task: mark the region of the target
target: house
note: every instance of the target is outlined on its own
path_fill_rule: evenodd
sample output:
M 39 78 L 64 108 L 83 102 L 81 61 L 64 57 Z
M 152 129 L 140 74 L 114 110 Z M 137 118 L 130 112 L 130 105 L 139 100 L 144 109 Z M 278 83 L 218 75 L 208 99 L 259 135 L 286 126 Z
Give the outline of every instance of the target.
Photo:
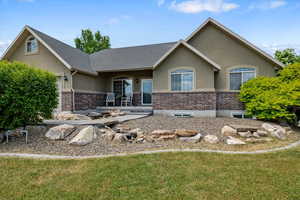
M 5 52 L 2 58 L 10 61 L 17 60 L 52 72 L 57 75 L 59 91 L 59 109 L 65 111 L 93 109 L 105 106 L 107 92 L 114 92 L 116 99 L 116 106 L 120 106 L 120 98 L 129 95 L 133 97 L 133 106 L 152 108 L 154 113 L 168 114 L 172 115 L 183 114 L 198 116 L 237 116 L 242 117 L 244 112 L 244 106 L 238 99 L 240 86 L 246 81 L 257 76 L 275 76 L 276 70 L 284 65 L 266 53 L 213 19 L 209 18 L 196 30 L 184 40 L 180 40 L 176 42 L 119 48 L 108 49 L 89 55 L 26 25 L 21 32 Z

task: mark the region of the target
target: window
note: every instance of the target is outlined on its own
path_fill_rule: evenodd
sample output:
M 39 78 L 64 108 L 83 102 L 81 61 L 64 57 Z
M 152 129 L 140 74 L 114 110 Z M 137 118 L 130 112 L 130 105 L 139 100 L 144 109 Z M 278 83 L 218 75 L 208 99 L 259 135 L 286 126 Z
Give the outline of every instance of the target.
M 26 44 L 26 53 L 34 53 L 38 51 L 38 44 L 37 40 L 33 37 L 31 37 L 27 39 Z
M 194 73 L 192 70 L 177 70 L 173 72 L 171 72 L 171 91 L 190 91 L 193 89 L 193 85 Z
M 232 117 L 236 118 L 245 119 L 254 119 L 252 116 L 248 115 L 247 115 L 244 113 L 232 113 Z
M 255 78 L 255 69 L 253 68 L 238 68 L 230 71 L 230 90 L 240 90 L 241 85 L 247 81 L 253 78 Z

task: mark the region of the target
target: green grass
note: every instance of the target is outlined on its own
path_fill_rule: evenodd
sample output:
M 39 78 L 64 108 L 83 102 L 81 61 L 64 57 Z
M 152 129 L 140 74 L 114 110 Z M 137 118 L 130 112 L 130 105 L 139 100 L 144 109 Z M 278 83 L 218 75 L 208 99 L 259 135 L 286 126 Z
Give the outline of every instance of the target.
M 13 199 L 91 199 L 114 199 L 123 200 L 128 199 L 132 200 L 157 199 L 168 199 L 172 200 L 181 199 L 187 200 L 192 199 L 218 199 L 222 200 L 227 199 L 245 200 L 250 199 L 287 199 L 296 200 L 300 199 L 300 147 L 291 150 L 277 153 L 257 155 L 229 155 L 205 153 L 170 153 L 101 159 L 77 160 L 41 160 L 0 158 L 0 199 L 8 200 Z

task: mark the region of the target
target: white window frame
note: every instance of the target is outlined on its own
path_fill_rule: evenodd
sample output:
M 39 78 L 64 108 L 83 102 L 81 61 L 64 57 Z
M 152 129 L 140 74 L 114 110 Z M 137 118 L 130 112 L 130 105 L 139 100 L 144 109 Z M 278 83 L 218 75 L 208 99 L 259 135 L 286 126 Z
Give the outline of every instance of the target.
M 176 69 L 175 69 L 171 71 L 170 70 L 169 76 L 169 80 L 170 88 L 169 88 L 171 92 L 189 92 L 194 90 L 195 88 L 195 71 L 193 69 L 185 68 L 178 68 Z M 190 90 L 172 90 L 172 75 L 174 75 L 179 74 L 183 76 L 185 74 L 192 74 L 192 89 Z M 175 72 L 180 70 L 188 70 L 192 72 Z M 182 89 L 182 84 L 181 87 Z
M 26 40 L 25 45 L 25 50 L 24 48 L 25 54 L 26 55 L 30 55 L 38 53 L 39 49 L 39 44 L 37 39 L 33 36 L 29 36 Z M 28 43 L 31 38 L 32 40 L 32 38 L 36 41 L 37 47 L 35 51 L 28 52 L 28 48 L 26 47 L 28 47 Z
M 145 104 L 143 101 L 143 81 L 150 80 L 152 81 L 151 83 L 152 85 L 152 92 L 151 93 L 153 93 L 153 84 L 153 79 L 141 79 L 141 104 L 146 106 L 148 106 L 146 105 L 151 106 L 153 102 L 153 98 L 151 101 L 151 104 Z M 151 95 L 152 98 L 152 94 Z
M 236 68 L 231 68 L 229 71 L 229 79 L 228 77 L 229 83 L 229 90 L 234 91 L 239 91 L 241 90 L 237 90 L 231 89 L 231 74 L 234 74 L 241 73 L 241 87 L 244 83 L 243 77 L 243 73 L 247 73 L 254 72 L 254 78 L 256 78 L 256 68 L 254 67 L 234 67 Z M 241 69 L 243 68 L 247 68 L 255 70 L 254 71 L 250 70 L 252 71 L 248 70 L 250 71 L 233 72 L 230 71 L 234 70 Z

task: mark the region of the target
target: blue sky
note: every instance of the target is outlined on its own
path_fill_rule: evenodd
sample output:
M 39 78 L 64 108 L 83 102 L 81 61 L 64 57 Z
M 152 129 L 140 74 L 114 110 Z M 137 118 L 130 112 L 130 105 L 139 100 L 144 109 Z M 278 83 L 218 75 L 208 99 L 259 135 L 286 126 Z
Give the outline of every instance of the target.
M 185 38 L 201 24 L 207 18 L 212 17 L 242 36 L 248 40 L 270 52 L 279 49 L 290 47 L 295 48 L 300 52 L 300 0 L 175 0 L 71 0 L 0 0 L 0 55 L 5 50 L 10 42 L 14 40 L 25 24 L 29 25 L 73 46 L 73 39 L 80 35 L 81 29 L 88 28 L 92 29 L 93 31 L 100 30 L 102 34 L 111 36 L 112 47 L 120 47 L 174 41 Z

